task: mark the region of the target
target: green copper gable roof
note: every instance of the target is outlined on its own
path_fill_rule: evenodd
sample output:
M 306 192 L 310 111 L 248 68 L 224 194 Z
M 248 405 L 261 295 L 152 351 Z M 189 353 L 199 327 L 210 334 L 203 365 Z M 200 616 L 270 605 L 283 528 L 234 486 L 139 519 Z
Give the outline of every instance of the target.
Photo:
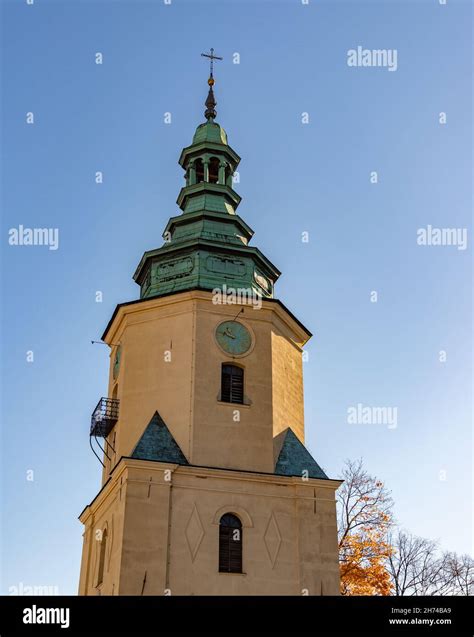
M 207 122 L 199 125 L 193 137 L 193 144 L 198 144 L 204 142 L 210 142 L 227 145 L 228 144 L 226 132 L 220 125 L 212 121 L 207 121 Z
M 274 442 L 277 449 L 281 445 L 275 468 L 275 474 L 279 475 L 296 476 L 300 477 L 306 475 L 310 478 L 317 478 L 328 479 L 328 477 L 323 471 L 305 447 L 290 428 L 288 428 L 275 437 Z
M 142 435 L 133 452 L 131 457 L 136 459 L 160 461 L 183 465 L 187 465 L 188 461 L 184 455 L 164 422 L 158 412 L 156 412 Z

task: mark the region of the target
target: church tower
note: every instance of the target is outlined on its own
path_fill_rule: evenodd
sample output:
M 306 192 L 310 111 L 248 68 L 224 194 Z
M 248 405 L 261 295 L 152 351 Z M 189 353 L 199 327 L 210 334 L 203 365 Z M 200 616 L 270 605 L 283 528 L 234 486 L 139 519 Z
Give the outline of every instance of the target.
M 339 593 L 339 576 L 335 492 L 340 482 L 328 478 L 304 446 L 302 348 L 312 335 L 273 293 L 280 271 L 255 247 L 248 245 L 254 232 L 237 213 L 241 198 L 232 186 L 240 158 L 229 144 L 225 130 L 217 123 L 212 66 L 204 122 L 197 127 L 191 144 L 182 150 L 179 162 L 185 173 L 185 183 L 176 200 L 182 212 L 167 222 L 162 246 L 144 254 L 133 277 L 140 288 L 140 298 L 117 306 L 101 339 L 111 347 L 108 398 L 101 398 L 91 417 L 91 447 L 103 451 L 102 489 L 80 515 L 84 528 L 79 595 L 334 595 Z

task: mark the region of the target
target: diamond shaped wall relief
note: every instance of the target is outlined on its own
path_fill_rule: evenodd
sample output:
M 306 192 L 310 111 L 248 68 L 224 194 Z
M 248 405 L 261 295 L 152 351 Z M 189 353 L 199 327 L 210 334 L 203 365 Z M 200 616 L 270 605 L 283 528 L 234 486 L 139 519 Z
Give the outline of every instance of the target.
M 269 520 L 267 526 L 264 536 L 264 540 L 267 550 L 272 567 L 273 568 L 276 562 L 281 544 L 282 540 L 281 534 L 275 517 L 272 511 L 272 513 Z
M 185 534 L 191 556 L 192 563 L 193 563 L 204 535 L 204 529 L 200 519 L 196 505 L 194 507 L 185 529 Z

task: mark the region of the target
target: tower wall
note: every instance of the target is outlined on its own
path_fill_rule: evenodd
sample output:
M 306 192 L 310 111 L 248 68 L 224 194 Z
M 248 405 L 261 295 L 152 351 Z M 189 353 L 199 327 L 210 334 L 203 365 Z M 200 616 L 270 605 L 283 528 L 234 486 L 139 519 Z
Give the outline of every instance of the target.
M 266 472 L 274 472 L 273 437 L 288 426 L 292 427 L 297 435 L 304 438 L 301 346 L 307 336 L 278 304 L 264 301 L 261 309 L 253 310 L 251 305 L 213 305 L 211 292 L 193 291 L 146 301 L 122 307 L 107 334 L 107 342 L 121 345 L 121 360 L 117 379 L 113 378 L 114 360 L 112 356 L 109 380 L 109 397 L 115 394 L 120 401 L 119 419 L 109 437 L 115 450 L 114 461 L 106 464 L 103 477 L 104 483 L 111 468 L 122 456 L 130 456 L 154 412 L 158 411 L 190 464 Z M 238 319 L 252 334 L 253 345 L 246 355 L 234 357 L 224 352 L 215 341 L 215 330 L 222 321 L 234 318 L 240 312 Z M 244 367 L 244 405 L 219 401 L 221 381 L 221 365 L 229 362 Z
M 228 305 L 213 305 L 208 298 L 198 300 L 197 313 L 195 379 L 192 464 L 207 466 L 218 466 L 226 468 L 272 472 L 274 465 L 272 440 L 273 436 L 272 415 L 272 380 L 271 351 L 272 309 L 266 307 L 255 311 L 250 306 Z M 250 352 L 244 356 L 233 357 L 220 349 L 215 340 L 216 327 L 224 320 L 232 319 L 242 310 L 237 319 L 251 332 L 253 342 Z M 237 364 L 244 369 L 244 405 L 221 402 L 219 396 L 221 381 L 221 366 L 225 363 Z
M 116 396 L 120 400 L 119 419 L 111 435 L 115 434 L 115 462 L 122 456 L 130 456 L 154 412 L 158 410 L 164 420 L 172 426 L 173 435 L 187 458 L 190 452 L 190 425 L 192 417 L 192 405 L 194 321 L 195 317 L 194 302 L 190 294 L 184 294 L 127 306 L 121 315 L 117 317 L 107 339 L 111 343 L 121 344 L 122 355 L 117 380 L 113 379 L 113 357 L 111 361 L 109 379 L 109 396 L 113 396 L 115 384 L 118 388 Z M 108 464 L 104 477 L 104 482 L 110 469 Z
M 116 469 L 117 478 L 106 486 L 111 495 L 102 494 L 80 516 L 90 533 L 106 524 L 113 529 L 113 541 L 107 556 L 103 585 L 95 585 L 101 543 L 85 544 L 80 593 L 87 595 L 108 594 L 139 595 L 334 595 L 339 593 L 338 552 L 334 494 L 339 482 L 327 480 L 309 480 L 305 482 L 297 478 L 180 466 L 127 459 L 123 459 Z M 219 520 L 223 512 L 233 511 L 243 522 L 243 573 L 218 573 L 218 542 Z M 120 483 L 122 487 L 122 500 L 117 496 Z
M 119 587 L 124 540 L 123 534 L 126 508 L 125 477 L 122 472 L 116 472 L 107 485 L 96 497 L 91 505 L 85 508 L 79 519 L 84 523 L 83 542 L 79 589 L 79 595 L 108 595 L 119 594 Z M 101 545 L 104 529 L 107 533 L 103 578 L 102 583 L 98 584 L 98 579 Z
M 288 427 L 291 427 L 299 439 L 304 443 L 304 406 L 302 352 L 300 347 L 291 337 L 286 326 L 278 319 L 271 334 L 272 394 L 273 434 L 275 436 Z

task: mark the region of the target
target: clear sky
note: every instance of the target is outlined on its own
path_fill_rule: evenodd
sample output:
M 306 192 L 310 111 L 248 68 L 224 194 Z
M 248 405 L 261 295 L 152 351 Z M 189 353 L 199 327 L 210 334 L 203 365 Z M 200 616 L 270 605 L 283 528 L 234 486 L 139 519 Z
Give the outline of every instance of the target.
M 94 1 L 5 0 L 2 7 L 2 131 L 3 411 L 2 415 L 3 573 L 1 593 L 21 584 L 57 586 L 61 594 L 77 593 L 83 528 L 76 517 L 99 490 L 101 467 L 89 448 L 90 413 L 107 388 L 108 348 L 89 342 L 100 337 L 117 303 L 138 298 L 139 290 L 131 277 L 144 251 L 162 245 L 161 234 L 169 217 L 180 212 L 175 202 L 184 177 L 176 161 L 203 118 L 208 63 L 199 55 L 211 46 L 225 58 L 215 69 L 218 119 L 229 135 L 229 142 L 241 156 L 239 194 L 244 198 L 238 212 L 256 232 L 253 241 L 283 272 L 275 293 L 314 334 L 305 368 L 306 445 L 332 478 L 339 476 L 345 458 L 363 458 L 367 470 L 381 478 L 393 492 L 399 522 L 414 533 L 439 540 L 443 548 L 472 553 L 471 306 L 471 6 L 467 0 L 358 1 L 313 0 L 245 1 Z M 10 228 L 59 228 L 59 248 L 8 245 Z M 358 48 L 397 50 L 397 69 L 347 66 L 347 51 Z M 468 229 L 468 247 L 417 245 L 417 229 L 427 227 Z M 397 408 L 397 426 L 348 423 L 348 408 L 358 405 Z M 104 183 L 95 184 L 95 171 L 103 171 Z M 95 53 L 103 53 L 103 65 L 95 64 Z M 26 113 L 34 113 L 34 124 L 26 124 Z M 446 124 L 439 124 L 439 112 L 446 112 Z M 378 172 L 378 184 L 371 183 L 371 171 Z M 103 292 L 103 303 L 96 303 L 96 291 Z M 171 112 L 171 124 L 164 123 L 164 113 Z M 26 362 L 31 349 L 35 362 Z

